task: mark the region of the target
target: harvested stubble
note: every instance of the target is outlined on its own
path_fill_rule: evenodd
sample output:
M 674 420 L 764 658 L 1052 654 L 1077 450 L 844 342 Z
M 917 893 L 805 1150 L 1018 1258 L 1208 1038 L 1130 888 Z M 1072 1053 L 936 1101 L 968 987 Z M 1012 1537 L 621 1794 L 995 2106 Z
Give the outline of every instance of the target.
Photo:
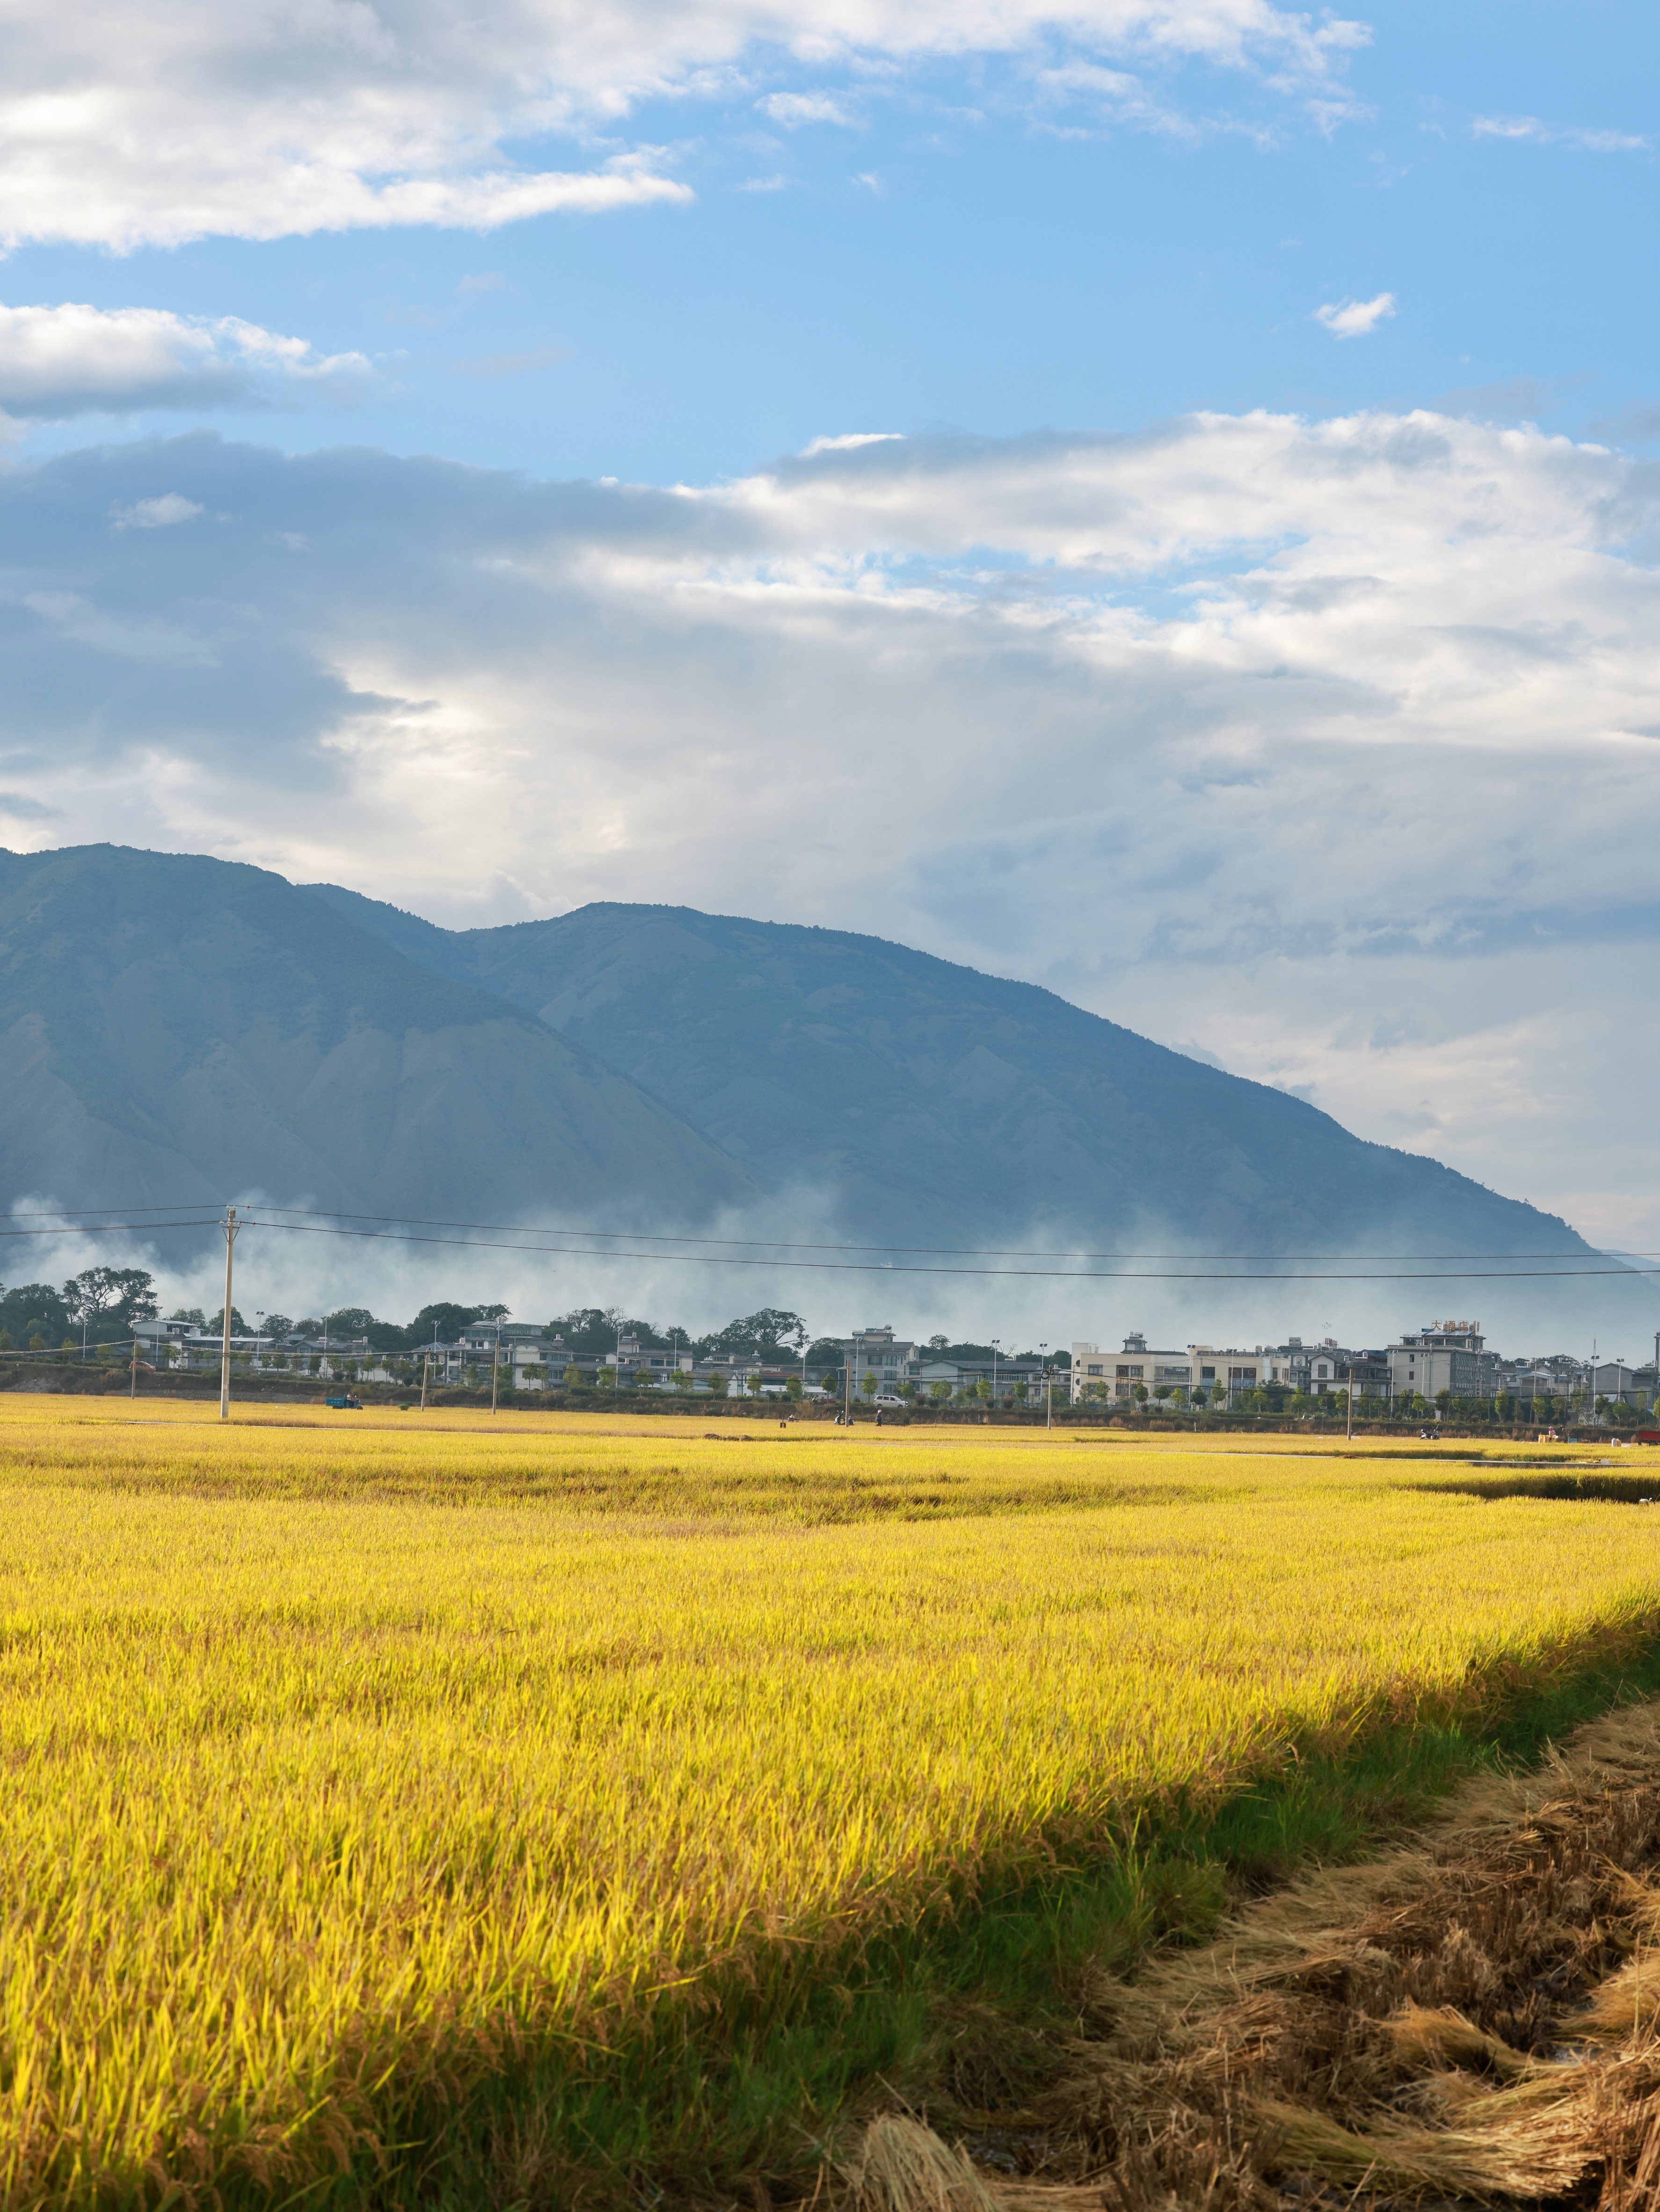
M 1371 1864 L 1308 1877 L 1242 1914 L 1204 1949 L 1173 1955 L 1136 1981 L 1098 1984 L 1091 1994 L 1099 2033 L 1073 2045 L 1067 2078 L 1008 2124 L 1040 2149 L 1038 2180 L 1087 2175 L 1115 2212 L 1163 2212 L 1188 2203 L 1230 2212 L 1329 2200 L 1474 2204 L 1571 2198 L 1607 2212 L 1649 2212 L 1660 2200 L 1660 1705 L 1647 1704 L 1588 1727 L 1536 1777 L 1468 1789 L 1432 1838 Z
M 306 2187 L 346 2160 L 394 2177 L 428 2157 L 434 2122 L 495 2078 L 605 2081 L 666 2013 L 717 2047 L 722 1988 L 764 1979 L 769 1959 L 845 1960 L 849 1945 L 991 1878 L 1020 1879 L 1071 1850 L 1109 1851 L 1135 1813 L 1183 1794 L 1204 1801 L 1310 1747 L 1341 1747 L 1383 1717 L 1469 1716 L 1656 1626 L 1647 1519 L 1612 1508 L 1481 1504 L 1390 1488 L 1387 1470 L 1288 1455 L 1256 1461 L 1139 1447 L 1084 1468 L 1070 1440 L 873 1445 L 832 1433 L 745 1448 L 672 1437 L 592 1437 L 146 1424 L 8 1404 L 0 1413 L 0 1731 L 8 1783 L 0 1808 L 0 2195 L 8 2204 L 135 2201 L 181 2188 Z M 568 2180 L 581 2148 L 496 2112 L 504 2166 Z

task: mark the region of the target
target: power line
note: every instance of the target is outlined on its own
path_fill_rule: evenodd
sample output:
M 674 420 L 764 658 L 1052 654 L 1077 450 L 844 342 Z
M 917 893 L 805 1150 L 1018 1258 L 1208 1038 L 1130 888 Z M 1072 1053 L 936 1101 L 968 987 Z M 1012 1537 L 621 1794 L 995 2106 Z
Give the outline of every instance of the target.
M 1540 1277 L 1555 1281 L 1585 1276 L 1626 1276 L 1642 1280 L 1639 1273 L 1625 1267 L 1571 1270 L 1516 1269 L 1432 1273 L 1424 1272 L 1310 1273 L 1291 1271 L 1264 1274 L 1234 1270 L 1206 1272 L 969 1267 L 867 1261 L 786 1260 L 629 1250 L 593 1250 L 585 1247 L 498 1242 L 478 1237 L 405 1235 L 394 1231 L 343 1228 L 316 1223 L 270 1221 L 264 1224 L 281 1231 L 440 1246 L 448 1249 L 512 1251 L 532 1256 L 579 1256 L 589 1261 L 628 1260 L 729 1267 L 939 1275 L 966 1278 L 1128 1281 L 1410 1281 L 1452 1283 Z
M 1544 1252 L 1389 1253 L 1110 1252 L 1062 1248 L 945 1248 L 773 1238 L 733 1238 L 556 1224 L 539 1227 L 404 1216 L 391 1217 L 326 1209 L 289 1207 L 262 1204 L 258 1208 L 271 1226 L 289 1226 L 272 1216 L 299 1217 L 301 1223 L 360 1222 L 406 1229 L 441 1229 L 512 1236 L 569 1237 L 657 1245 L 677 1245 L 763 1251 L 915 1254 L 926 1258 L 946 1257 L 1124 1261 L 1232 1259 L 1269 1267 L 1286 1261 L 1378 1261 L 1414 1260 L 1450 1264 L 1462 1261 L 1569 1261 L 1606 1255 Z M 92 1209 L 106 1213 L 173 1212 L 180 1207 Z M 74 1215 L 42 1211 L 35 1216 L 14 1215 L 13 1218 L 76 1218 Z M 159 1227 L 204 1225 L 196 1222 L 160 1222 L 136 1225 Z M 1660 1260 L 1660 1252 L 1633 1252 L 1629 1258 Z M 1584 1272 L 1640 1273 L 1619 1267 L 1614 1270 Z
M 634 1243 L 723 1245 L 727 1251 L 618 1249 L 515 1240 L 575 1235 L 607 1239 L 612 1247 L 630 1232 L 611 1231 L 515 1230 L 507 1225 L 436 1222 L 409 1227 L 495 1231 L 516 1241 L 498 1242 L 495 1236 L 412 1234 L 398 1227 L 359 1228 L 337 1225 L 354 1221 L 398 1222 L 400 1218 L 339 1214 L 299 1220 L 272 1218 L 306 1210 L 261 1207 L 263 1223 L 249 1219 L 243 1225 L 281 1231 L 547 1256 L 812 1272 L 853 1272 L 982 1278 L 1142 1282 L 1409 1282 L 1453 1284 L 1523 1279 L 1561 1280 L 1620 1277 L 1645 1281 L 1645 1271 L 1627 1267 L 1457 1267 L 1459 1260 L 1512 1257 L 1567 1261 L 1576 1255 L 1281 1255 L 1101 1254 L 897 1246 L 869 1246 L 638 1236 Z M 920 1253 L 923 1261 L 937 1258 L 1176 1259 L 1237 1258 L 1256 1263 L 1237 1268 L 1019 1267 L 941 1266 L 908 1261 L 779 1258 L 772 1255 L 806 1251 Z M 90 1223 L 77 1216 L 74 1234 L 135 1233 L 222 1225 L 220 1218 Z M 1383 1261 L 1420 1257 L 1437 1262 L 1434 1268 L 1310 1271 L 1284 1266 L 1286 1258 Z M 0 1237 L 39 1238 L 45 1231 L 8 1228 Z M 736 1256 L 739 1249 L 762 1256 Z
M 133 1234 L 141 1231 L 147 1233 L 167 1229 L 222 1226 L 222 1217 L 216 1216 L 201 1219 L 177 1220 L 143 1223 L 125 1222 L 82 1223 L 69 1232 L 78 1236 L 106 1233 Z M 0 1229 L 0 1237 L 9 1238 L 27 1237 L 38 1241 L 52 1232 L 35 1229 Z

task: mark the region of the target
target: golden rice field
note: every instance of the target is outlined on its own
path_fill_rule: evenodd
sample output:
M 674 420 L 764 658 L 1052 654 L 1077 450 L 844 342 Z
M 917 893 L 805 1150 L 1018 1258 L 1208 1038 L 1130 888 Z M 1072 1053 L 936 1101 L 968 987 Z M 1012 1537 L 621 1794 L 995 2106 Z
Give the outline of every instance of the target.
M 1018 1878 L 1108 1841 L 1178 1794 L 1206 1799 L 1300 1751 L 1340 1749 L 1382 1718 L 1456 1717 L 1660 1631 L 1660 1517 L 1620 1506 L 1426 1491 L 1423 1461 L 1265 1440 L 730 1425 L 717 1437 L 655 1420 L 246 1411 L 223 1429 L 207 1407 L 0 1398 L 0 2203 L 161 2203 L 171 2190 L 317 2202 L 435 2200 L 436 2146 L 502 2081 L 521 2085 L 517 2142 L 539 2108 L 569 2118 L 548 2171 L 581 2170 L 593 2115 L 668 2021 L 694 2044 L 731 1990 L 845 1959 L 850 1943 L 986 1881 Z

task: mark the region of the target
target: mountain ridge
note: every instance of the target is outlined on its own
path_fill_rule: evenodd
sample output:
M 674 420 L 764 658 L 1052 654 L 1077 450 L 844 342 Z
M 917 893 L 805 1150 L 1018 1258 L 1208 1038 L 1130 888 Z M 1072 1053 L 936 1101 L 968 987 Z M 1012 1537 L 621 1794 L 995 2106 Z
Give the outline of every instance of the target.
M 720 1145 L 764 1185 L 834 1190 L 834 1226 L 850 1234 L 885 1232 L 895 1245 L 959 1232 L 967 1243 L 1037 1229 L 1109 1243 L 1141 1231 L 1243 1252 L 1320 1249 L 1316 1237 L 1386 1250 L 1590 1252 L 1568 1223 L 1426 1158 L 1354 1136 L 1318 1107 L 1144 1038 L 1037 985 L 998 977 L 879 938 L 812 925 L 763 923 L 676 906 L 599 902 L 550 920 L 454 932 L 338 885 L 303 887 L 440 975 L 474 981 L 584 1043 Z
M 397 1214 L 431 1212 L 435 1192 L 461 1211 L 610 1200 L 628 1182 L 688 1218 L 752 1198 L 751 1182 L 709 1142 L 576 1042 L 558 1036 L 531 1012 L 464 981 L 435 975 L 275 874 L 240 863 L 105 846 L 0 857 L 0 1170 L 12 1193 L 89 1194 L 134 1206 L 191 1203 L 255 1190 L 271 1199 Z

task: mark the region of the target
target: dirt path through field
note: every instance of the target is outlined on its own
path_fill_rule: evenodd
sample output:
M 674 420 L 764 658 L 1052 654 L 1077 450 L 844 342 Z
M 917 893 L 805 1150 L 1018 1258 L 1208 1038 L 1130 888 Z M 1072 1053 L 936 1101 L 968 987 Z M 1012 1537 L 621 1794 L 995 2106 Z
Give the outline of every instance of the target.
M 1163 2212 L 1403 2203 L 1449 2205 L 1565 2202 L 1610 2212 L 1660 2206 L 1660 1703 L 1644 1703 L 1586 1726 L 1534 1774 L 1468 1785 L 1412 1844 L 1366 1865 L 1314 1873 L 1242 1911 L 1205 1948 L 1171 1953 L 1132 1982 L 1098 1982 L 1080 2008 L 1094 2032 L 1070 2047 L 1065 2076 L 1026 2109 L 1005 2113 L 880 2115 L 842 2164 L 844 2193 L 859 2212 Z

